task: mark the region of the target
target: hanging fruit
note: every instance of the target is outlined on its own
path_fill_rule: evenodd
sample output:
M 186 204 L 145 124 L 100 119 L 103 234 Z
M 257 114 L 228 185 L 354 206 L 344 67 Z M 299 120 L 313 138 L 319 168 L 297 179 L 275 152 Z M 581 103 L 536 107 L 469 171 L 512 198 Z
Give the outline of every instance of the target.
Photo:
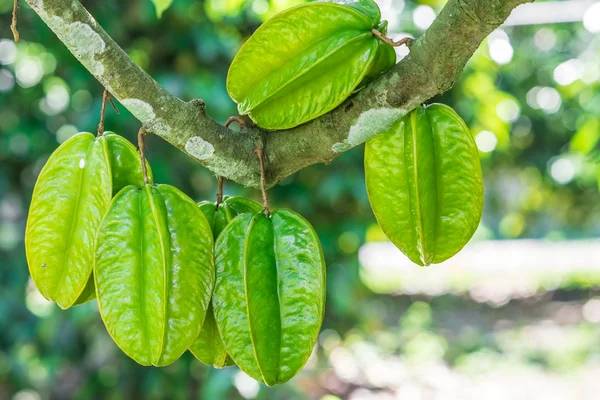
M 313 2 L 293 7 L 277 14 L 265 22 L 244 44 L 232 62 L 227 79 L 227 89 L 231 97 L 238 105 L 238 112 L 242 115 L 248 115 L 259 126 L 266 129 L 288 129 L 313 119 L 335 108 L 347 98 L 363 80 L 371 80 L 394 65 L 396 60 L 395 51 L 385 36 L 388 22 L 381 20 L 380 10 L 374 0 L 336 1 L 334 2 Z
M 110 202 L 112 196 L 128 184 L 142 184 L 142 176 L 136 149 L 125 139 L 110 131 L 96 138 L 90 133 L 80 133 L 68 139 L 52 154 L 40 173 L 33 192 L 25 236 L 26 255 L 31 276 L 41 294 L 47 299 L 56 302 L 62 309 L 94 299 L 94 286 L 90 280 L 93 264 L 93 243 L 100 221 Z
M 123 188 L 130 185 L 141 186 L 144 181 L 143 171 L 140 164 L 139 155 L 135 146 L 125 138 L 107 130 L 101 137 L 107 139 L 109 158 L 111 167 L 112 189 L 112 195 L 113 197 Z M 147 175 L 151 181 L 153 178 L 152 171 L 146 162 Z
M 216 280 L 213 301 L 215 319 L 227 351 L 235 363 L 251 377 L 270 386 L 287 381 L 297 374 L 307 361 L 316 342 L 323 318 L 325 301 L 325 265 L 319 239 L 310 224 L 298 214 L 288 210 L 278 210 L 267 216 L 262 212 L 254 214 L 243 214 L 234 219 L 223 231 L 217 240 L 215 248 L 216 268 Z
M 222 368 L 227 366 L 234 365 L 225 348 L 218 330 L 214 317 L 213 308 L 210 304 L 201 330 L 198 336 L 190 348 L 191 353 L 199 360 L 205 364 L 214 366 L 216 368 Z M 199 203 L 198 206 L 207 219 L 211 227 L 215 241 L 221 232 L 237 215 L 245 213 L 255 213 L 261 210 L 261 205 L 253 200 L 242 197 L 234 196 L 233 197 L 225 196 L 222 202 L 218 204 L 206 201 Z
M 129 186 L 121 191 L 113 200 L 102 222 L 97 238 L 94 274 L 100 313 L 108 331 L 119 347 L 129 356 L 140 364 L 162 366 L 172 363 L 189 347 L 197 336 L 205 316 L 214 283 L 213 244 L 212 233 L 206 219 L 191 199 L 175 188 L 167 185 L 146 185 L 141 187 Z
M 192 343 L 198 335 L 207 311 L 214 283 L 213 238 L 208 222 L 196 204 L 182 192 L 170 185 L 151 185 L 146 175 L 142 187 L 126 186 L 112 201 L 99 228 L 96 243 L 94 273 L 99 309 L 106 328 L 119 347 L 129 356 L 142 365 L 164 366 L 174 362 Z M 142 128 L 138 136 L 142 165 L 145 166 L 143 139 L 145 132 Z
M 221 232 L 237 215 L 245 213 L 255 213 L 261 210 L 262 206 L 256 201 L 240 196 L 224 196 L 222 202 L 217 205 L 213 202 L 205 201 L 198 203 L 198 206 L 205 216 L 211 226 L 214 236 L 215 241 Z
M 415 263 L 423 266 L 444 261 L 459 252 L 473 235 L 481 219 L 483 203 L 483 181 L 477 146 L 466 125 L 453 109 L 440 103 L 424 107 L 419 107 L 393 125 L 391 129 L 375 136 L 367 142 L 365 153 L 365 171 L 367 191 L 372 209 L 379 224 L 388 238 Z

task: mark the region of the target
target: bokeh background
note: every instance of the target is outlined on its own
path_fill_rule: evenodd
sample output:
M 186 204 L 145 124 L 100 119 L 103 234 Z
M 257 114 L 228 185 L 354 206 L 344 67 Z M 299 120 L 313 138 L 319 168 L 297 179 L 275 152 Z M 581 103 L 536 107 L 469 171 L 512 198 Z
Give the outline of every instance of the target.
M 301 170 L 270 191 L 272 206 L 293 208 L 311 221 L 322 241 L 328 266 L 328 309 L 318 344 L 306 368 L 293 381 L 272 389 L 259 385 L 235 368 L 216 370 L 201 364 L 188 353 L 166 368 L 138 367 L 113 344 L 101 322 L 95 302 L 64 311 L 42 299 L 30 280 L 24 253 L 23 235 L 31 194 L 38 173 L 53 150 L 74 133 L 97 129 L 102 89 L 25 3 L 18 18 L 22 41 L 15 46 L 9 29 L 12 0 L 0 0 L 0 399 L 28 400 L 47 399 L 354 399 L 442 400 L 475 399 L 597 399 L 600 392 L 600 243 L 599 152 L 600 126 L 600 2 L 583 0 L 538 2 L 515 13 L 506 25 L 494 32 L 475 54 L 454 88 L 436 100 L 453 106 L 470 126 L 479 148 L 485 180 L 484 217 L 472 243 L 448 263 L 421 269 L 411 264 L 385 240 L 374 219 L 365 193 L 361 146 L 340 156 L 329 166 L 317 165 Z M 301 1 L 291 0 L 175 0 L 159 19 L 152 1 L 83 1 L 93 15 L 134 60 L 173 93 L 187 100 L 197 97 L 207 100 L 209 114 L 221 122 L 237 112 L 224 87 L 228 65 L 243 41 L 269 16 Z M 214 199 L 216 186 L 214 175 L 157 137 L 148 138 L 148 155 L 157 182 L 173 184 L 197 200 Z M 384 17 L 390 21 L 392 36 L 421 35 L 444 4 L 443 0 L 380 0 Z M 119 116 L 108 108 L 106 127 L 133 140 L 140 124 L 121 106 Z M 227 182 L 226 193 L 259 198 L 258 192 Z M 157 0 L 162 11 L 169 2 Z

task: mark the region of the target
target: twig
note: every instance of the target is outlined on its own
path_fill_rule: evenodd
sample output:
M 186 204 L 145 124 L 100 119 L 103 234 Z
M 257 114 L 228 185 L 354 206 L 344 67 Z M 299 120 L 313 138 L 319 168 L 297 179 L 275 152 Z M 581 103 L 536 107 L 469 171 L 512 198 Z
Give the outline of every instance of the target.
M 138 148 L 139 150 L 142 169 L 144 179 L 144 183 L 146 186 L 149 182 L 147 171 L 145 153 L 145 137 L 147 133 L 145 129 L 145 128 L 142 127 L 138 132 Z
M 240 126 L 242 128 L 246 126 L 246 123 L 242 117 L 238 116 L 232 116 L 228 118 L 224 125 L 227 129 L 233 122 L 237 122 Z
M 220 176 L 217 178 L 218 182 L 218 189 L 216 197 L 216 207 L 218 210 L 219 205 L 223 202 L 223 195 L 224 177 Z
M 263 203 L 263 210 L 264 214 L 268 217 L 270 216 L 268 196 L 267 195 L 266 183 L 264 161 L 264 144 L 263 144 L 255 150 L 259 160 L 260 174 L 260 183 L 262 195 Z
M 100 117 L 100 121 L 98 125 L 98 136 L 102 136 L 104 132 L 104 124 L 105 120 L 106 104 L 107 100 L 110 102 L 116 114 L 120 114 L 116 106 L 111 97 L 109 92 L 105 89 L 103 93 L 101 112 Z
M 15 42 L 19 42 L 20 38 L 19 31 L 18 33 L 17 27 L 18 13 L 20 6 L 19 0 L 14 0 L 13 10 L 12 15 L 12 22 L 10 26 L 14 39 Z
M 113 109 L 118 116 L 120 113 L 109 92 L 108 94 L 108 99 Z
M 390 45 L 394 47 L 398 47 L 408 43 L 408 42 L 412 40 L 413 39 L 409 37 L 405 37 L 398 41 L 394 41 L 394 40 L 384 35 L 376 29 L 372 29 L 372 31 L 373 35 L 377 37 L 381 40 Z

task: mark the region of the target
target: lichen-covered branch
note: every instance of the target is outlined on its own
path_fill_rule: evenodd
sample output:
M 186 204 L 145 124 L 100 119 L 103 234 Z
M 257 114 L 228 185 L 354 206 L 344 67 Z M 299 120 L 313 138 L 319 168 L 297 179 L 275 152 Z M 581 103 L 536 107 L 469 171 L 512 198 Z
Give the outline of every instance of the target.
M 215 172 L 237 182 L 258 186 L 259 181 L 258 162 L 254 153 L 256 140 L 253 134 L 240 135 L 224 127 L 206 115 L 204 102 L 200 99 L 185 102 L 169 93 L 136 64 L 111 38 L 77 0 L 25 0 L 76 57 L 116 99 L 120 101 L 143 125 L 146 130 L 163 138 Z
M 170 94 L 130 59 L 77 0 L 26 0 L 76 57 L 143 125 L 150 132 L 156 134 L 183 151 L 219 175 L 248 186 L 260 187 L 260 176 L 258 164 L 254 151 L 264 135 L 267 176 L 270 185 L 311 164 L 330 161 L 339 154 L 361 143 L 390 126 L 395 120 L 430 98 L 449 89 L 459 76 L 466 63 L 484 39 L 505 20 L 516 6 L 533 0 L 450 0 L 427 31 L 412 44 L 410 54 L 380 78 L 344 102 L 341 106 L 318 119 L 289 130 L 268 133 L 252 126 L 237 134 L 206 116 L 204 102 L 200 99 L 185 102 Z

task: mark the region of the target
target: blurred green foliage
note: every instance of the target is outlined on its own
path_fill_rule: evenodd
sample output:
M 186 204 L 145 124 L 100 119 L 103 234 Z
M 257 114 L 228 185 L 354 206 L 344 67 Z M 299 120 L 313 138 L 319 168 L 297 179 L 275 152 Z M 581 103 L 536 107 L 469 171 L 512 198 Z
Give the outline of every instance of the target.
M 30 197 L 37 174 L 52 151 L 76 131 L 96 131 L 103 90 L 25 3 L 18 17 L 22 41 L 14 46 L 8 24 L 13 0 L 0 0 L 0 235 L 0 399 L 77 398 L 221 399 L 247 397 L 283 399 L 346 397 L 360 386 L 385 388 L 384 374 L 361 369 L 382 364 L 394 355 L 410 366 L 442 363 L 466 374 L 484 372 L 493 365 L 516 369 L 534 365 L 560 372 L 575 370 L 600 355 L 599 326 L 591 322 L 599 293 L 596 281 L 574 278 L 568 287 L 498 307 L 479 303 L 465 296 L 394 296 L 373 294 L 360 280 L 357 251 L 365 241 L 383 238 L 374 221 L 365 191 L 361 147 L 343 154 L 330 165 L 313 165 L 290 177 L 270 191 L 272 206 L 293 208 L 312 222 L 322 241 L 328 266 L 328 300 L 326 318 L 316 355 L 304 372 L 290 383 L 274 389 L 259 388 L 233 368 L 218 371 L 201 365 L 188 354 L 171 366 L 162 369 L 140 367 L 121 353 L 108 337 L 93 302 L 64 312 L 40 298 L 30 280 L 24 255 L 23 234 Z M 452 105 L 471 128 L 480 149 L 486 188 L 485 212 L 477 237 L 481 239 L 529 238 L 574 239 L 600 236 L 600 211 L 598 191 L 600 151 L 600 38 L 578 23 L 537 26 L 508 27 L 494 33 L 477 52 L 452 90 L 433 100 Z M 166 0 L 109 1 L 84 3 L 95 18 L 137 63 L 174 94 L 186 100 L 201 96 L 207 103 L 208 114 L 222 122 L 237 110 L 224 89 L 228 64 L 245 39 L 270 15 L 302 1 L 290 0 Z M 160 139 L 148 137 L 148 154 L 157 182 L 175 185 L 197 200 L 213 199 L 216 189 L 215 176 Z M 416 17 L 441 8 L 443 1 L 391 1 L 380 1 L 393 33 L 406 32 L 420 36 L 424 22 Z M 106 128 L 133 140 L 140 124 L 122 107 L 120 116 L 107 110 Z M 564 304 L 571 304 L 580 317 L 564 324 L 552 324 Z M 259 198 L 258 192 L 227 182 L 225 192 Z M 538 340 L 538 330 L 543 337 L 553 334 L 547 342 Z M 581 317 L 587 306 L 590 317 Z

